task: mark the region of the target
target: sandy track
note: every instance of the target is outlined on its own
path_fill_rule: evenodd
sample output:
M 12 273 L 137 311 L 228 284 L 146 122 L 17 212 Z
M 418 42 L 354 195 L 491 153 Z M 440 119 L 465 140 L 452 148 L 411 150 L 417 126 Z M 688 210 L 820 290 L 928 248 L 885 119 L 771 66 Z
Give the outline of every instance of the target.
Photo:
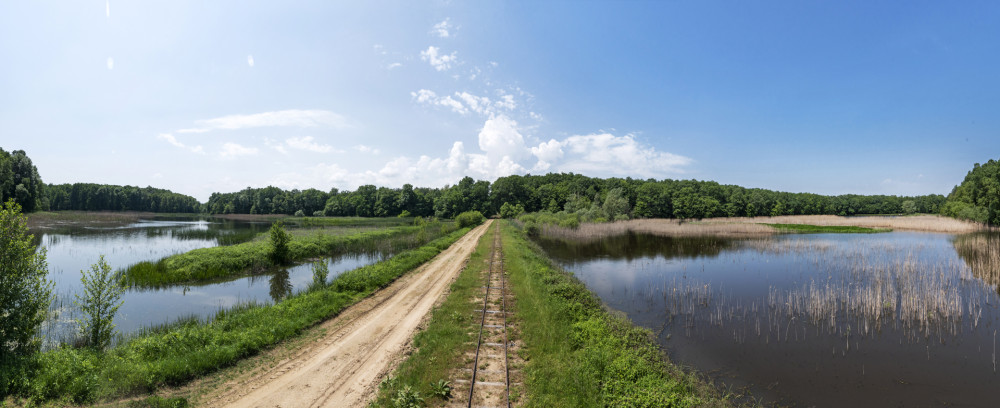
M 339 316 L 321 325 L 328 330 L 324 336 L 272 367 L 229 382 L 228 389 L 204 402 L 209 406 L 256 407 L 282 407 L 363 406 L 375 396 L 380 378 L 387 373 L 394 361 L 401 357 L 421 322 L 457 276 L 491 222 L 488 221 L 464 236 L 454 244 L 414 272 L 405 275 L 391 285 L 346 310 Z

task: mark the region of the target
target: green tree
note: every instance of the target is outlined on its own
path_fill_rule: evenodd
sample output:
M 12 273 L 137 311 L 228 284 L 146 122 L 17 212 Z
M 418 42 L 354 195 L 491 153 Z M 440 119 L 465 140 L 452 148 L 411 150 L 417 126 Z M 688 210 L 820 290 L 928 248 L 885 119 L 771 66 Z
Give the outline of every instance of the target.
M 269 231 L 271 248 L 269 254 L 272 262 L 277 265 L 283 264 L 287 261 L 289 252 L 288 243 L 290 242 L 291 238 L 290 234 L 285 230 L 282 223 L 280 221 L 273 223 Z
M 907 200 L 902 203 L 902 211 L 906 214 L 913 214 L 917 212 L 917 206 L 914 200 Z
M 615 220 L 623 218 L 627 218 L 629 210 L 630 210 L 628 200 L 624 195 L 624 190 L 621 188 L 614 188 L 609 191 L 602 207 L 609 220 Z
M 326 285 L 326 281 L 329 274 L 329 269 L 326 261 L 322 259 L 312 263 L 311 267 L 313 274 L 313 286 L 320 287 Z
M 113 322 L 114 317 L 123 303 L 122 296 L 126 290 L 117 275 L 113 273 L 110 265 L 106 262 L 105 257 L 101 255 L 97 264 L 92 265 L 89 271 L 81 271 L 81 279 L 84 289 L 84 296 L 75 295 L 76 301 L 74 301 L 86 318 L 77 320 L 82 335 L 84 335 L 89 345 L 95 349 L 102 350 L 109 346 L 114 333 L 115 326 Z
M 18 369 L 28 356 L 39 350 L 40 343 L 36 335 L 39 325 L 43 322 L 52 299 L 52 291 L 53 283 L 46 278 L 47 272 L 46 252 L 44 248 L 36 252 L 32 242 L 33 236 L 28 234 L 26 217 L 21 214 L 21 207 L 10 198 L 0 209 L 0 395 L 6 394 L 13 381 L 19 379 Z
M 501 206 L 499 214 L 501 218 L 510 219 L 517 217 L 524 212 L 524 207 L 520 204 L 512 205 L 506 202 Z

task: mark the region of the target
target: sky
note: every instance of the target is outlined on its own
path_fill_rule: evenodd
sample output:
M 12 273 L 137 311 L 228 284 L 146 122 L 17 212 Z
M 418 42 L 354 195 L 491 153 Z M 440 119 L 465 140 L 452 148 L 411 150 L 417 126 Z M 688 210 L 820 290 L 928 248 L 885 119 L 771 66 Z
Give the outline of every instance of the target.
M 783 191 L 828 194 L 948 194 L 975 164 L 998 158 L 1000 140 L 1000 2 L 742 1 L 363 1 L 10 1 L 0 3 L 0 148 L 27 151 L 46 183 L 88 182 L 165 188 L 206 201 L 211 194 L 264 186 L 352 190 L 360 185 L 444 187 L 466 176 L 491 181 L 505 175 L 571 172 L 597 177 L 694 179 Z

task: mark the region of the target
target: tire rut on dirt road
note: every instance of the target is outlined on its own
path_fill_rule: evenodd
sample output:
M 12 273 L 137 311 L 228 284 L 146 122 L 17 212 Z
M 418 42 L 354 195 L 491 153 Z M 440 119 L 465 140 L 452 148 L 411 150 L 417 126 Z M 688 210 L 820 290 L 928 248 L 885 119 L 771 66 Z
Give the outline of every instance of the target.
M 483 234 L 492 222 L 488 221 L 483 225 L 475 228 L 429 262 L 346 310 L 340 315 L 322 324 L 328 331 L 322 338 L 304 347 L 293 356 L 265 370 L 251 373 L 227 384 L 228 388 L 205 402 L 210 406 L 278 407 L 362 406 L 375 397 L 379 381 L 402 356 L 421 322 L 443 295 L 462 269 Z

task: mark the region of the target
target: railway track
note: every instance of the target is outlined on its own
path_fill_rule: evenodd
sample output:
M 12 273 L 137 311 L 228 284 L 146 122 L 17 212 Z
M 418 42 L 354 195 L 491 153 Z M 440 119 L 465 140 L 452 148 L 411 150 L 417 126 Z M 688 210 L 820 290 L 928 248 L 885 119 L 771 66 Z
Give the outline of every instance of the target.
M 511 349 L 517 345 L 510 340 L 508 318 L 511 314 L 506 275 L 503 265 L 502 244 L 498 228 L 494 228 L 492 248 L 481 307 L 475 310 L 479 318 L 478 338 L 475 352 L 472 358 L 472 366 L 462 371 L 472 375 L 455 382 L 468 384 L 468 392 L 460 406 L 470 407 L 511 407 L 511 385 L 517 386 L 521 383 L 511 381 Z

